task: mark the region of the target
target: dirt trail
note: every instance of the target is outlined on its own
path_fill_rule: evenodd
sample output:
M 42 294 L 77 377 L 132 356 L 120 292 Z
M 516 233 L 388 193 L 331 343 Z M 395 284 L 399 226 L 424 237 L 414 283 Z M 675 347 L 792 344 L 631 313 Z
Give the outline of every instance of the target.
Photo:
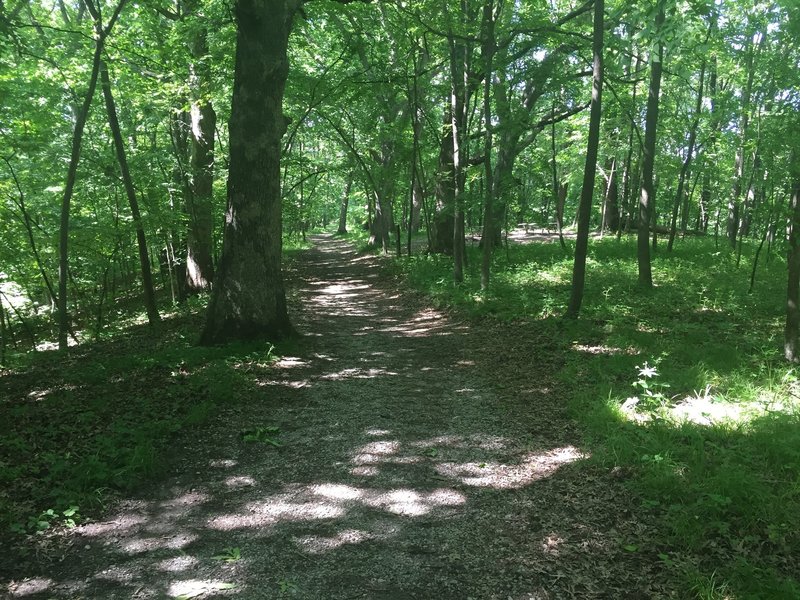
M 173 476 L 112 508 L 105 520 L 78 527 L 64 543 L 64 559 L 44 574 L 13 583 L 7 590 L 13 598 L 242 598 L 364 599 L 651 598 L 668 596 L 653 548 L 647 548 L 648 530 L 634 519 L 628 501 L 614 475 L 585 467 L 585 455 L 562 408 L 565 402 L 548 383 L 554 361 L 548 339 L 530 339 L 537 331 L 507 326 L 464 325 L 426 307 L 384 274 L 379 258 L 358 255 L 346 243 L 321 235 L 289 270 L 294 322 L 304 336 L 296 357 L 283 357 L 251 401 L 226 411 L 218 423 L 191 436 L 175 460 Z M 241 441 L 242 428 L 279 425 L 281 447 Z M 214 559 L 228 548 L 233 561 Z M 632 542 L 643 547 L 636 553 L 623 548 Z

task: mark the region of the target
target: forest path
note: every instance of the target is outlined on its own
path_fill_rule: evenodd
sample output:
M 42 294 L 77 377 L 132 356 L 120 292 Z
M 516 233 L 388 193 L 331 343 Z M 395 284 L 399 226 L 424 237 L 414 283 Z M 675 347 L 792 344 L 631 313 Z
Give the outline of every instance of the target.
M 105 520 L 77 527 L 65 549 L 65 559 L 45 575 L 16 583 L 10 590 L 13 598 L 199 598 L 408 599 L 653 598 L 667 595 L 654 548 L 646 548 L 647 530 L 638 521 L 615 474 L 582 465 L 586 458 L 552 381 L 564 349 L 533 325 L 464 324 L 428 307 L 387 275 L 379 257 L 358 255 L 351 246 L 330 236 L 315 236 L 315 246 L 292 262 L 288 271 L 292 316 L 303 337 L 295 357 L 284 357 L 258 382 L 257 395 L 227 409 L 216 423 L 189 436 L 176 451 L 173 476 L 115 505 Z M 242 442 L 241 429 L 278 426 L 280 446 Z M 631 542 L 643 546 L 638 553 L 623 549 Z M 214 558 L 227 552 L 231 561 Z

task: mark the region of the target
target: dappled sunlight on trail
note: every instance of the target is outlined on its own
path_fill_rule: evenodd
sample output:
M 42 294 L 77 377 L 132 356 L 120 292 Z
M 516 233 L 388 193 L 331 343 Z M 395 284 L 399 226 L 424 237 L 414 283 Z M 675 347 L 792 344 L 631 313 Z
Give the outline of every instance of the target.
M 536 403 L 545 401 L 545 385 L 534 381 L 536 393 L 504 398 L 478 371 L 484 342 L 465 326 L 400 294 L 395 284 L 383 276 L 379 258 L 357 255 L 347 243 L 322 235 L 289 272 L 296 327 L 304 334 L 299 348 L 273 362 L 270 371 L 253 372 L 257 391 L 241 405 L 233 405 L 210 427 L 177 442 L 171 476 L 138 496 L 120 500 L 106 519 L 82 525 L 65 538 L 64 558 L 47 578 L 36 574 L 8 586 L 12 598 L 337 598 L 399 599 L 422 598 L 602 598 L 605 582 L 634 570 L 612 531 L 627 509 L 587 478 L 575 481 L 568 467 L 588 457 L 549 422 L 537 422 Z M 559 574 L 571 568 L 593 573 L 590 584 L 577 584 L 578 595 L 567 595 Z M 242 432 L 262 428 L 271 443 L 243 440 Z M 602 558 L 592 554 L 602 545 Z

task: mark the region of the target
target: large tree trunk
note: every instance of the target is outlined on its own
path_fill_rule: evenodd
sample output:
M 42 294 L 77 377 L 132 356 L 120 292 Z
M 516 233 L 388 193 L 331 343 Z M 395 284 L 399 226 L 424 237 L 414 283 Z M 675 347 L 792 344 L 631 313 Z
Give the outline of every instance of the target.
M 210 289 L 213 278 L 213 211 L 214 147 L 216 124 L 216 114 L 208 95 L 209 70 L 205 63 L 208 52 L 206 28 L 201 26 L 193 35 L 190 45 L 190 51 L 194 60 L 190 68 L 190 78 L 189 85 L 192 96 L 191 115 L 191 192 L 186 200 L 187 222 L 186 288 L 189 293 L 196 293 Z
M 111 88 L 110 76 L 105 62 L 101 61 L 100 70 L 100 75 L 110 129 L 111 129 L 114 147 L 136 232 L 137 244 L 140 261 L 145 308 L 150 325 L 156 324 L 160 319 L 156 304 L 148 249 L 141 216 L 136 195 L 125 152 L 124 144 Z
M 645 125 L 645 135 L 643 151 L 642 181 L 640 194 L 637 243 L 638 277 L 639 285 L 645 288 L 652 288 L 652 277 L 649 240 L 649 228 L 652 207 L 655 199 L 654 170 L 656 143 L 656 135 L 658 120 L 660 86 L 663 67 L 663 43 L 658 42 L 657 47 L 651 50 L 651 68 Z M 659 0 L 656 18 L 656 33 L 661 31 L 665 18 L 664 0 Z
M 384 196 L 383 191 L 374 190 L 374 207 L 375 211 L 373 220 L 371 222 L 369 245 L 381 248 L 385 255 L 388 251 L 389 243 L 390 221 L 390 215 L 391 213 L 390 204 Z M 383 185 L 382 181 L 379 185 Z
M 230 123 L 230 164 L 223 248 L 208 311 L 207 322 L 201 338 L 203 344 L 220 343 L 235 339 L 280 338 L 293 332 L 287 312 L 281 265 L 282 236 L 280 178 L 281 138 L 286 131 L 287 121 L 283 114 L 282 103 L 289 66 L 287 54 L 288 38 L 298 2 L 283 0 L 238 0 L 235 11 L 238 27 L 233 96 Z
M 590 107 L 590 121 L 583 181 L 579 210 L 579 217 L 570 300 L 566 315 L 570 318 L 577 318 L 583 300 L 590 220 L 598 154 L 601 114 L 601 103 L 603 79 L 603 32 L 604 0 L 595 0 L 595 6 L 593 30 L 593 64 L 592 95 Z

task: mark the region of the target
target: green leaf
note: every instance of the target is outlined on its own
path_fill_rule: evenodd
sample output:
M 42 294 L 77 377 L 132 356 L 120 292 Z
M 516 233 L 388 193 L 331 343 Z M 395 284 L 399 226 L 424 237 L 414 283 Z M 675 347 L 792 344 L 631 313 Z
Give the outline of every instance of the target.
M 236 547 L 227 547 L 229 548 L 224 548 L 222 552 L 212 557 L 214 560 L 218 560 L 226 562 L 233 562 L 237 561 L 241 559 L 241 552 L 240 548 Z

